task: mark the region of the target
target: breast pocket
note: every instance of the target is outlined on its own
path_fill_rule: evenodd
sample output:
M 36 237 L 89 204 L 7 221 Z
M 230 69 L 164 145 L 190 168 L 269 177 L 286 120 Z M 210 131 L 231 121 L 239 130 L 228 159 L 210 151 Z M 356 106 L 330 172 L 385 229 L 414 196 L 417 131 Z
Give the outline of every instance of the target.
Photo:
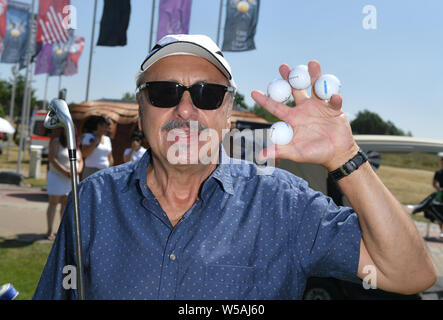
M 224 265 L 207 265 L 205 273 L 205 291 L 202 299 L 246 299 L 253 283 L 254 271 L 254 267 Z

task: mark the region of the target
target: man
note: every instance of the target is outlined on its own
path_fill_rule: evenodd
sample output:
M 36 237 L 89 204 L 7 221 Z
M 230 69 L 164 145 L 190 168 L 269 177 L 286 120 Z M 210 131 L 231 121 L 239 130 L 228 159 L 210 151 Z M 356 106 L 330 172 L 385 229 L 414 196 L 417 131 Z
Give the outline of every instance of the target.
M 441 169 L 436 171 L 433 178 L 433 186 L 435 189 L 437 193 L 435 200 L 438 202 L 443 202 L 443 152 L 440 152 L 438 155 L 440 158 L 442 168 Z M 443 237 L 443 224 L 439 222 L 440 230 L 440 237 Z
M 81 183 L 79 192 L 85 272 L 85 295 L 87 299 L 301 299 L 307 278 L 314 276 L 328 276 L 361 282 L 370 269 L 380 289 L 408 294 L 419 292 L 431 286 L 436 280 L 435 270 L 423 242 L 409 217 L 398 202 L 380 181 L 362 155 L 358 155 L 352 173 L 338 180 L 338 184 L 355 209 L 336 206 L 328 197 L 309 188 L 306 182 L 283 170 L 266 171 L 249 162 L 233 162 L 219 144 L 229 128 L 235 85 L 229 65 L 214 42 L 205 36 L 191 35 L 170 35 L 162 38 L 145 59 L 136 80 L 140 117 L 139 124 L 144 132 L 150 147 L 141 160 L 101 171 Z M 358 153 L 359 149 L 352 137 L 350 126 L 341 109 L 342 99 L 336 94 L 328 103 L 308 94 L 303 90 L 292 90 L 297 107 L 291 108 L 272 100 L 259 91 L 252 91 L 252 99 L 294 127 L 294 138 L 289 145 L 266 148 L 260 158 L 279 157 L 295 161 L 322 164 L 331 172 L 339 168 Z M 68 212 L 65 216 L 34 297 L 38 299 L 76 298 L 77 292 L 67 286 L 63 267 L 75 264 L 72 213 Z M 309 70 L 313 82 L 321 75 L 320 66 L 316 61 L 310 61 Z M 283 64 L 279 71 L 286 80 L 291 69 Z

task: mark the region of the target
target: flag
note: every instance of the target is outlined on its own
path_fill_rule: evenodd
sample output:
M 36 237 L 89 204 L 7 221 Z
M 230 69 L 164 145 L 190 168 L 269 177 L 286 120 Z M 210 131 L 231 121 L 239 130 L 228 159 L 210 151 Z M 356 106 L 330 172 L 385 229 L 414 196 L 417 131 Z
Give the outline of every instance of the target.
M 69 37 L 67 27 L 63 24 L 63 7 L 70 5 L 70 0 L 39 0 L 38 19 L 37 17 L 38 22 L 37 27 L 36 42 L 49 43 L 55 43 L 57 42 L 62 43 L 67 42 Z
M 20 58 L 25 55 L 28 40 L 29 26 L 29 5 L 11 1 L 9 1 L 6 16 L 6 33 L 3 42 L 4 50 L 2 54 L 0 62 L 5 63 L 15 63 L 19 62 Z
M 6 30 L 6 18 L 7 4 L 7 0 L 0 0 L 0 53 L 3 52 L 3 40 L 5 36 Z
M 30 51 L 31 56 L 30 63 L 34 62 L 36 57 L 40 51 L 42 46 L 41 42 L 40 44 L 35 42 L 35 37 L 37 26 L 37 21 L 36 17 L 34 17 L 34 21 L 31 25 L 31 33 L 32 31 L 31 40 L 31 53 Z M 29 50 L 28 47 L 28 39 L 27 41 L 25 54 L 20 57 L 19 62 L 19 70 L 21 70 L 26 67 L 26 65 L 27 61 L 26 61 Z
M 104 7 L 102 17 L 100 24 L 100 31 L 97 46 L 125 46 L 127 42 L 126 32 L 129 24 L 130 14 L 131 9 L 129 0 L 104 0 Z
M 41 49 L 36 58 L 35 65 L 35 72 L 36 76 L 38 74 L 51 73 L 54 71 L 54 67 L 52 61 L 52 44 L 43 44 Z
M 256 28 L 258 20 L 259 6 L 259 0 L 247 0 L 249 1 L 241 0 L 228 0 L 225 24 L 224 39 L 222 49 L 224 51 L 246 51 L 255 49 L 254 37 L 256 32 Z
M 66 76 L 70 76 L 76 74 L 78 71 L 78 62 L 84 48 L 85 42 L 85 38 L 83 37 L 78 37 L 76 36 L 68 50 L 67 62 L 63 75 Z
M 192 0 L 161 0 L 159 8 L 159 18 L 157 32 L 157 41 L 167 34 L 189 34 L 189 27 L 191 10 Z
M 73 38 L 69 38 L 71 39 L 67 42 L 63 43 L 53 43 L 52 46 L 52 57 L 53 71 L 48 74 L 51 76 L 58 76 L 63 75 L 67 63 L 67 59 L 69 52 L 69 48 L 73 42 Z

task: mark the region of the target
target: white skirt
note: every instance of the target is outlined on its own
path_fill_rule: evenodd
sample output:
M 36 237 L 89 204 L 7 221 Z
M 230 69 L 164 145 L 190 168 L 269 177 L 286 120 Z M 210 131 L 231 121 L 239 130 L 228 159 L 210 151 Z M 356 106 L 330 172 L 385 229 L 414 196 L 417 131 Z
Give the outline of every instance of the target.
M 48 195 L 53 195 L 57 196 L 68 195 L 70 191 L 71 193 L 72 188 L 71 183 L 71 179 L 66 176 L 62 176 L 62 175 L 49 170 L 47 176 L 47 191 Z

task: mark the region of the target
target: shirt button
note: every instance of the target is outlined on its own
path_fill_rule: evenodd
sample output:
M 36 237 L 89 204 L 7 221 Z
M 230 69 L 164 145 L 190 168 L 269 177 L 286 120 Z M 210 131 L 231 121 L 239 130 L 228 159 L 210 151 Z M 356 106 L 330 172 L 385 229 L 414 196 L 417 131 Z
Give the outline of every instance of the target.
M 172 253 L 169 255 L 170 260 L 174 261 L 175 259 L 176 261 L 176 255 Z

